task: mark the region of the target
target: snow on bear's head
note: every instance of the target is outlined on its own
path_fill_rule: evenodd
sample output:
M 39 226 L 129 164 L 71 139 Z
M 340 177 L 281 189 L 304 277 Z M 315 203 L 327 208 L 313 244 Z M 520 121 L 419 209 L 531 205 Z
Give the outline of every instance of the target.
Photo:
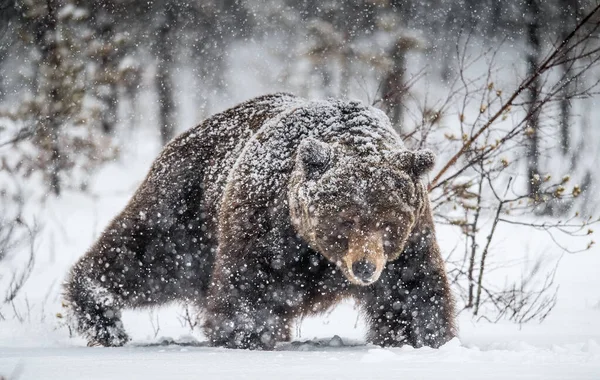
M 378 280 L 387 262 L 398 259 L 416 222 L 427 196 L 426 189 L 419 178 L 432 168 L 435 160 L 434 154 L 427 150 L 413 152 L 402 150 L 389 153 L 377 162 L 366 160 L 363 155 L 342 144 L 328 144 L 312 138 L 307 138 L 299 144 L 288 195 L 292 222 L 298 234 L 316 250 L 337 265 L 351 283 L 367 286 Z

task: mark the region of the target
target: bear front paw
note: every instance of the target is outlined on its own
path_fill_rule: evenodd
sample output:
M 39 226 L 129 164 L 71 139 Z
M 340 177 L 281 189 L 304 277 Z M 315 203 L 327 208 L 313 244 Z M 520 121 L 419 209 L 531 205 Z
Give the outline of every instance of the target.
M 119 322 L 114 325 L 101 327 L 99 326 L 95 329 L 87 334 L 88 336 L 88 346 L 120 347 L 126 344 L 130 339 L 119 321 Z
M 268 332 L 261 332 L 263 333 L 238 330 L 227 333 L 222 331 L 218 331 L 210 335 L 209 338 L 211 345 L 234 349 L 266 350 L 273 350 L 275 346 L 276 341 L 273 335 Z
M 226 321 L 222 323 L 206 322 L 204 328 L 205 333 L 209 339 L 210 345 L 236 349 L 265 350 L 273 350 L 277 340 L 271 330 L 258 327 L 253 329 L 238 325 L 235 327 L 231 321 Z
M 371 333 L 369 341 L 374 344 L 384 347 L 399 347 L 407 345 L 417 348 L 424 347 L 439 348 L 453 337 L 451 335 L 445 334 L 446 330 L 444 327 L 440 327 L 438 331 L 421 330 L 412 328 L 408 330 L 404 328 L 394 329 L 390 329 L 384 326 Z
M 407 337 L 403 332 L 387 329 L 382 329 L 375 332 L 372 332 L 368 340 L 371 343 L 383 347 L 401 347 L 409 343 Z

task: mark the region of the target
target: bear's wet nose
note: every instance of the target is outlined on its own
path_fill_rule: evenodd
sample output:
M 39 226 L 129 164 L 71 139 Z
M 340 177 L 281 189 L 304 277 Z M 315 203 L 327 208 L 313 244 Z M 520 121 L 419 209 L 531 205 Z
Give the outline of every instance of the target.
M 364 282 L 368 282 L 372 277 L 375 272 L 376 268 L 374 264 L 370 262 L 365 260 L 361 260 L 356 262 L 352 264 L 352 269 L 353 273 L 356 277 Z

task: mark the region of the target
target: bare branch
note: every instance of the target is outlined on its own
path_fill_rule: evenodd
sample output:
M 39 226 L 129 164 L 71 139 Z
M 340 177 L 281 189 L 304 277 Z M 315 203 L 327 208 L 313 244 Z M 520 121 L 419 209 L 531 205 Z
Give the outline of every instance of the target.
M 586 15 L 577 25 L 573 30 L 548 56 L 537 68 L 533 74 L 524 80 L 501 107 L 465 142 L 457 153 L 453 155 L 439 172 L 434 177 L 429 186 L 430 190 L 436 187 L 442 176 L 468 151 L 478 138 L 494 124 L 507 110 L 512 105 L 516 98 L 522 94 L 526 89 L 544 73 L 556 65 L 555 61 L 557 57 L 562 57 L 565 49 L 581 29 L 585 25 L 591 20 L 594 15 L 600 11 L 600 5 L 598 5 Z

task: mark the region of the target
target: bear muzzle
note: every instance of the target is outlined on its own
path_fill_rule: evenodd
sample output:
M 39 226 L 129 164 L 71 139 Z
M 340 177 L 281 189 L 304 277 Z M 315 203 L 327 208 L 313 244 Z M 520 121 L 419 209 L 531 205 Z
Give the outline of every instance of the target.
M 350 234 L 348 244 L 348 251 L 345 257 L 343 258 L 342 269 L 346 277 L 354 284 L 364 286 L 370 285 L 378 280 L 382 272 L 386 262 L 386 258 L 384 252 L 382 233 L 378 232 L 372 233 L 359 233 Z

